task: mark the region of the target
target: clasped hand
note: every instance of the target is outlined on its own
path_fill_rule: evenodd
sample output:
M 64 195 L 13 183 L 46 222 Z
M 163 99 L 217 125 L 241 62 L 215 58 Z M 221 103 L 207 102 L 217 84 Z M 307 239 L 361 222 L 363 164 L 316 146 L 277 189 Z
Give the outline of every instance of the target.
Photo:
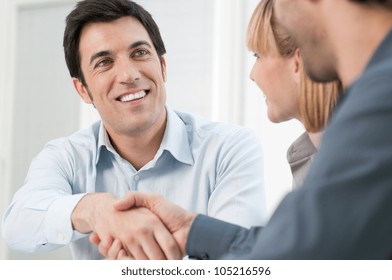
M 189 230 L 196 214 L 189 212 L 157 195 L 130 191 L 121 199 L 115 202 L 113 206 L 118 219 L 123 223 L 117 223 L 117 228 L 108 230 L 103 228 L 95 230 L 90 236 L 90 241 L 98 246 L 99 252 L 108 259 L 181 259 L 185 254 L 185 245 Z M 109 226 L 102 224 L 102 227 Z

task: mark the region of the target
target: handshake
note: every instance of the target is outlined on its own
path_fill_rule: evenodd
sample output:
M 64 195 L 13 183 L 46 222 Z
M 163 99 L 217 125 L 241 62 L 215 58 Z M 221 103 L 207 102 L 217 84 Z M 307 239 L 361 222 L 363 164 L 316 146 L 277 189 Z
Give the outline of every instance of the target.
M 168 201 L 159 195 L 155 194 L 130 191 L 124 197 L 119 200 L 109 193 L 94 193 L 86 195 L 79 203 L 76 207 L 72 215 L 72 219 L 75 229 L 82 232 L 93 232 L 90 236 L 90 241 L 98 246 L 99 252 L 105 257 L 109 259 L 181 259 L 186 255 L 185 250 L 186 242 L 190 228 L 197 214 L 188 211 Z

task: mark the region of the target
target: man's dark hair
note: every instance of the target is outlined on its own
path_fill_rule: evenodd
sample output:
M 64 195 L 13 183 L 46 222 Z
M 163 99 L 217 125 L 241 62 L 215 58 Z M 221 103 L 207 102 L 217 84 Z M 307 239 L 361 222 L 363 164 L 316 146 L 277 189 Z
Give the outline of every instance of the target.
M 73 11 L 66 17 L 66 25 L 64 33 L 63 44 L 66 63 L 71 76 L 77 78 L 86 86 L 85 80 L 80 65 L 80 54 L 79 49 L 80 35 L 83 28 L 89 23 L 106 22 L 110 22 L 126 16 L 130 16 L 135 18 L 144 26 L 147 31 L 160 59 L 166 52 L 164 44 L 158 27 L 150 13 L 145 10 L 144 8 L 132 1 L 128 0 L 85 0 L 78 2 Z
M 351 0 L 351 1 L 364 3 L 371 4 L 379 4 L 389 7 L 387 8 L 392 8 L 392 0 Z
M 353 1 L 362 2 L 366 2 L 373 3 L 371 2 L 385 3 L 392 2 L 389 0 L 355 0 Z

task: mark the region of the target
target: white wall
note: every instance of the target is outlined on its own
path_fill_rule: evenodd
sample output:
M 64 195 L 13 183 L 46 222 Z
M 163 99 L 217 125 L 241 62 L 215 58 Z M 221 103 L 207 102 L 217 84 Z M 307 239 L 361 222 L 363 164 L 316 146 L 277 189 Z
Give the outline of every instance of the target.
M 9 114 L 7 108 L 10 107 L 5 105 L 10 103 L 9 102 L 7 97 L 9 96 L 4 93 L 8 91 L 6 83 L 7 79 L 7 69 L 4 67 L 0 67 L 0 214 L 8 202 L 7 195 L 6 186 L 7 180 L 6 176 L 7 172 L 6 165 L 6 148 L 8 145 L 8 138 L 5 133 L 8 129 L 7 123 L 8 119 L 5 117 Z M 1 41 L 8 41 L 10 38 L 6 23 L 8 22 L 7 12 L 8 12 L 7 6 L 8 2 L 4 1 L 0 3 L 0 35 L 4 39 Z M 0 59 L 5 65 L 9 65 L 8 60 L 9 48 L 8 50 L 7 44 L 2 43 L 0 46 Z M 6 255 L 6 251 L 4 243 L 0 236 L 0 259 L 4 259 Z
M 246 49 L 245 42 L 246 25 L 258 0 L 138 0 L 151 13 L 160 27 L 167 50 L 168 80 L 167 85 L 168 105 L 173 108 L 198 114 L 216 120 L 230 122 L 250 127 L 255 130 L 263 143 L 265 156 L 265 168 L 264 172 L 268 201 L 268 208 L 271 213 L 278 202 L 291 187 L 291 176 L 285 157 L 287 148 L 292 140 L 301 133 L 302 128 L 298 123 L 292 122 L 278 125 L 270 123 L 267 118 L 264 100 L 261 92 L 248 78 L 254 58 Z M 72 0 L 12 0 L 0 2 L 0 36 L 5 39 L 0 47 L 0 80 L 0 185 L 0 215 L 23 180 L 32 157 L 38 152 L 49 139 L 67 135 L 79 127 L 86 127 L 98 117 L 94 109 L 81 102 L 74 91 L 65 65 L 61 41 L 64 27 L 64 18 L 76 1 Z M 68 250 L 42 255 L 26 255 L 8 251 L 0 237 L 0 259 L 39 258 L 69 258 Z

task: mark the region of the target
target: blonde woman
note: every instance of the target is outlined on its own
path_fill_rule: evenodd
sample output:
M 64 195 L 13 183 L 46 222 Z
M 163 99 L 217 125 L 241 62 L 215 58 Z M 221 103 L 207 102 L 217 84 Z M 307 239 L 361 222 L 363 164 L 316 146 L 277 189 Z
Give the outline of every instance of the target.
M 253 14 L 248 27 L 248 48 L 255 53 L 256 60 L 252 69 L 250 77 L 264 93 L 268 109 L 268 118 L 275 123 L 283 122 L 292 119 L 298 119 L 304 126 L 306 130 L 288 149 L 287 157 L 293 176 L 293 183 L 295 187 L 301 186 L 314 155 L 318 148 L 321 134 L 337 101 L 341 87 L 338 81 L 325 84 L 313 82 L 305 73 L 300 53 L 296 44 L 287 32 L 277 21 L 273 12 L 273 0 L 260 1 Z

